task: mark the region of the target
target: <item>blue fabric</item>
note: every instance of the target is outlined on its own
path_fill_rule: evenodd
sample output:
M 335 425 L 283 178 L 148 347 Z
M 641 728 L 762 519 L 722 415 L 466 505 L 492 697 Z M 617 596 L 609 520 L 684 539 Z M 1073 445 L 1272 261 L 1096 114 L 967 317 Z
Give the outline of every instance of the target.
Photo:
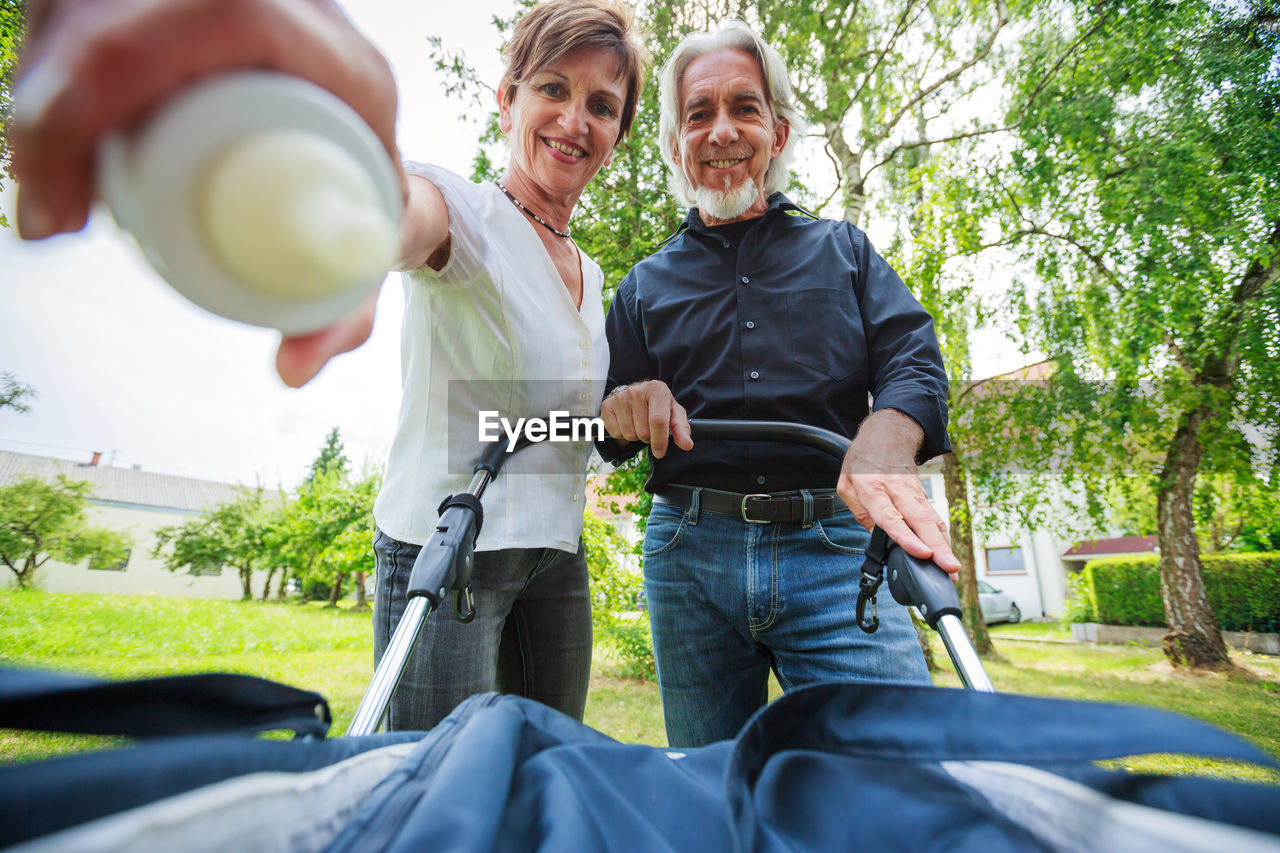
M 367 799 L 361 814 L 332 845 L 331 851 L 488 850 L 930 850 L 1044 850 L 1042 842 L 942 769 L 942 760 L 977 759 L 1033 764 L 1062 772 L 1089 767 L 1087 761 L 1154 752 L 1174 752 L 1251 761 L 1274 767 L 1276 763 L 1251 745 L 1197 721 L 1149 709 L 923 687 L 844 684 L 816 685 L 790 693 L 756 715 L 737 739 L 679 753 L 618 743 L 539 704 L 513 697 L 477 696 L 463 704 Z M 1280 788 L 1189 778 L 1158 778 L 1120 774 L 1129 785 L 1108 784 L 1113 793 L 1140 804 L 1179 803 L 1185 811 L 1280 836 Z
M 215 673 L 161 677 L 128 681 L 110 681 L 91 677 L 29 669 L 0 667 L 0 727 L 94 734 L 152 737 L 230 731 L 255 732 L 288 729 L 300 736 L 324 737 L 332 720 L 327 702 L 321 695 L 248 675 Z
M 268 771 L 298 773 L 319 769 L 372 749 L 417 740 L 422 732 L 385 734 L 359 738 L 341 738 L 325 741 L 264 741 L 241 735 L 212 735 L 154 740 L 127 748 L 62 757 L 31 764 L 0 767 L 0 847 L 5 847 L 208 785 L 252 773 Z
M 868 413 L 867 394 L 874 396 L 874 409 L 895 408 L 915 419 L 925 432 L 920 461 L 949 450 L 945 433 L 947 381 L 931 318 L 858 228 L 849 223 L 810 218 L 781 194 L 773 195 L 767 212 L 754 222 L 739 245 L 707 228 L 692 210 L 679 233 L 654 254 L 637 264 L 620 285 L 605 324 L 612 357 L 606 389 L 647 379 L 664 380 L 691 417 L 801 422 L 851 437 Z M 740 492 L 766 492 L 835 486 L 840 462 L 820 451 L 768 443 L 704 443 L 686 452 L 675 448 L 654 463 L 648 491 L 673 482 Z M 603 457 L 617 462 L 641 450 L 640 444 L 599 443 Z
M 931 683 L 908 612 L 885 594 L 879 600 L 880 630 L 870 635 L 857 628 L 855 613 L 863 557 L 870 535 L 844 507 L 832 518 L 815 522 L 807 528 L 800 523 L 752 524 L 727 516 L 655 503 L 649 518 L 643 547 L 645 586 L 668 743 L 674 747 L 699 746 L 733 737 L 766 700 L 768 673 L 774 670 L 784 691 L 830 679 Z

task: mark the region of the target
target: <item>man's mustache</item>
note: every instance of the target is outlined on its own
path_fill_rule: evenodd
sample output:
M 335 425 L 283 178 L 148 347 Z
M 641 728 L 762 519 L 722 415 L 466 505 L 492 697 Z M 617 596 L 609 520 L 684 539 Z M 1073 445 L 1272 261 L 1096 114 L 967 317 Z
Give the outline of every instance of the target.
M 750 148 L 735 148 L 731 149 L 718 149 L 703 153 L 703 163 L 715 160 L 729 160 L 748 159 L 754 154 L 754 150 Z

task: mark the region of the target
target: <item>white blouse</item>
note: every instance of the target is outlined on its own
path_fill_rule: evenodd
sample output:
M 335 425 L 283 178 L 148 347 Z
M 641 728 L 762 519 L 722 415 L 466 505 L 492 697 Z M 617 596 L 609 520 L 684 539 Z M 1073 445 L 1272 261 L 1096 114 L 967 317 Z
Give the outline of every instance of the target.
M 514 425 L 518 417 L 548 417 L 552 411 L 567 411 L 573 416 L 597 416 L 609 361 L 602 303 L 603 272 L 595 262 L 580 253 L 583 284 L 582 310 L 578 310 L 532 223 L 491 183 L 476 185 L 440 167 L 406 162 L 406 172 L 429 179 L 441 192 L 449 209 L 450 255 L 440 272 L 424 267 L 402 274 L 405 302 L 401 347 L 402 401 L 384 482 L 374 508 L 375 522 L 389 537 L 424 545 L 438 523 L 437 507 L 447 495 L 465 491 L 483 446 L 480 441 L 481 412 L 496 412 Z M 511 456 L 483 496 L 484 520 L 477 550 L 545 547 L 574 552 L 581 537 L 586 469 L 593 444 L 588 439 L 565 442 L 541 441 Z

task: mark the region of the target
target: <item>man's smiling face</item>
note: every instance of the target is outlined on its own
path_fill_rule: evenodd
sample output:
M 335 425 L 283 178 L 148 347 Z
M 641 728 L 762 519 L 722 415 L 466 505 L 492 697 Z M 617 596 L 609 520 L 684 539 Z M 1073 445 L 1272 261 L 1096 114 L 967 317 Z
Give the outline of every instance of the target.
M 700 56 L 686 67 L 680 83 L 679 149 L 676 158 L 693 190 L 701 213 L 708 224 L 742 220 L 762 215 L 768 207 L 763 188 L 767 169 L 785 146 L 790 127 L 773 118 L 759 63 L 749 54 L 737 48 L 722 48 Z

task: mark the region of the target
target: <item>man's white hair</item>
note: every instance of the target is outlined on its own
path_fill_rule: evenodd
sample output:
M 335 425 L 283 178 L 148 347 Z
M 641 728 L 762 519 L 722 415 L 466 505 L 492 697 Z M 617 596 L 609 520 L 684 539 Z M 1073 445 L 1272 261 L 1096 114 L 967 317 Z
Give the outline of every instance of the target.
M 691 33 L 679 43 L 661 71 L 659 141 L 662 158 L 669 168 L 669 189 L 684 206 L 695 206 L 694 192 L 676 158 L 680 143 L 680 120 L 682 113 L 679 90 L 682 77 L 689 65 L 701 56 L 723 48 L 739 49 L 754 57 L 761 66 L 764 86 L 774 120 L 790 124 L 790 134 L 782 151 L 771 163 L 765 175 L 764 190 L 766 196 L 785 189 L 790 181 L 790 163 L 806 127 L 801 111 L 796 106 L 784 63 L 779 54 L 741 20 L 728 20 L 712 33 Z

